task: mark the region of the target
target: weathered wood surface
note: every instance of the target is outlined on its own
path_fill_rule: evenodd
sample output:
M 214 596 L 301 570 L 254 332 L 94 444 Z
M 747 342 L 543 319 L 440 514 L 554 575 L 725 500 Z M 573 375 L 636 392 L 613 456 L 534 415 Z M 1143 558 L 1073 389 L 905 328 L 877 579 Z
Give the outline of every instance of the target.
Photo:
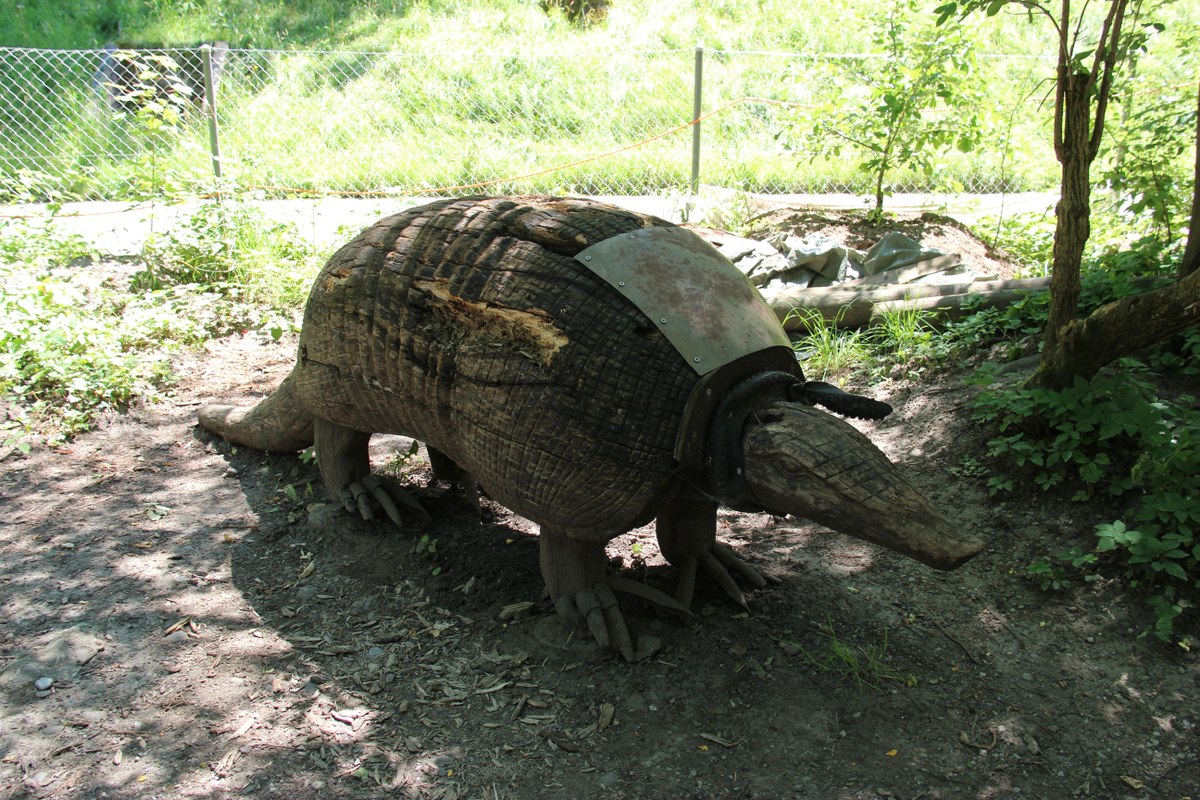
M 771 305 L 787 330 L 805 329 L 809 310 L 818 312 L 824 320 L 845 327 L 861 327 L 869 324 L 871 318 L 886 309 L 921 308 L 956 313 L 965 310 L 968 300 L 973 300 L 984 307 L 1009 305 L 1033 292 L 1044 291 L 1049 288 L 1049 278 L 959 282 L 943 284 L 910 284 L 875 286 L 856 284 L 813 289 L 789 288 L 763 290 L 764 299 Z

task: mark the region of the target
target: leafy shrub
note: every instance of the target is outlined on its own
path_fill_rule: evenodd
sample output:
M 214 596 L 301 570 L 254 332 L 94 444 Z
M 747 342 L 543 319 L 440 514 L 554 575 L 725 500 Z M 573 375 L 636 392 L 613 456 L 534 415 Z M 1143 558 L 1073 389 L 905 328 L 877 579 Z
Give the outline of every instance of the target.
M 145 252 L 147 267 L 136 277 L 135 286 L 144 289 L 160 289 L 167 286 L 194 284 L 227 294 L 236 299 L 277 309 L 295 309 L 302 301 L 320 265 L 319 254 L 300 237 L 292 225 L 269 222 L 258 208 L 230 197 L 218 203 L 207 203 L 198 208 L 188 220 L 149 243 Z
M 988 441 L 988 454 L 1032 475 L 1035 485 L 1047 490 L 1066 481 L 1081 485 L 1073 499 L 1088 500 L 1098 488 L 1117 496 L 1133 488 L 1128 469 L 1139 453 L 1154 445 L 1167 429 L 1162 404 L 1158 403 L 1152 387 L 1132 372 L 1104 373 L 1089 381 L 1078 378 L 1073 386 L 1062 390 L 998 387 L 980 392 L 973 401 L 974 419 L 1001 434 Z M 1012 487 L 1009 478 L 993 478 L 989 484 L 992 493 Z M 1039 428 L 1049 432 L 1045 437 L 1030 435 L 1028 421 L 1037 419 Z M 1125 362 L 1126 368 L 1137 368 L 1136 362 Z
M 1091 553 L 1074 548 L 1029 566 L 1028 573 L 1044 589 L 1058 589 L 1070 584 L 1072 572 L 1089 570 L 1103 556 L 1118 564 L 1130 586 L 1145 590 L 1156 617 L 1154 635 L 1169 641 L 1182 614 L 1194 604 L 1195 592 L 1200 586 L 1200 497 L 1195 493 L 1196 476 L 1200 474 L 1200 412 L 1193 397 L 1161 398 L 1147 378 L 1148 369 L 1138 361 L 1125 360 L 1115 369 L 1062 390 L 993 387 L 980 393 L 974 402 L 974 418 L 1001 434 L 988 442 L 988 453 L 1009 468 L 988 481 L 992 493 L 1013 490 L 1021 473 L 1042 489 L 1071 485 L 1076 487 L 1073 500 L 1085 500 L 1100 492 L 1124 499 L 1128 504 L 1122 519 L 1096 526 L 1097 543 Z M 1200 336 L 1187 338 L 1184 353 L 1177 361 L 1181 369 L 1195 369 Z
M 795 320 L 801 320 L 801 327 L 808 332 L 793 345 L 803 361 L 806 373 L 811 377 L 818 376 L 822 379 L 861 368 L 871 359 L 871 351 L 863 332 L 838 328 L 841 314 L 832 321 L 826 320 L 819 310 L 793 308 L 785 317 L 784 323 L 787 327 Z
M 0 265 L 0 278 L 6 287 L 0 301 L 0 391 L 25 410 L 23 427 L 41 423 L 52 442 L 87 428 L 105 411 L 124 408 L 136 397 L 153 397 L 167 382 L 170 371 L 167 355 L 160 350 L 163 340 L 197 341 L 205 330 L 197 318 L 194 301 L 180 293 L 163 291 L 128 297 L 89 272 L 29 274 L 22 263 Z M 13 435 L 17 426 L 10 421 L 8 435 Z

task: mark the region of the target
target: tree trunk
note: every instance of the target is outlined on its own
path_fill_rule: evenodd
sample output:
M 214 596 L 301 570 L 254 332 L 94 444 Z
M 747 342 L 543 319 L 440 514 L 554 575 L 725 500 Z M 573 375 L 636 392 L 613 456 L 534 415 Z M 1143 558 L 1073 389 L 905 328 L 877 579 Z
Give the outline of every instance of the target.
M 880 308 L 899 309 L 917 308 L 934 309 L 961 309 L 968 297 L 977 299 L 982 308 L 1012 304 L 1032 292 L 1045 291 L 1050 283 L 1048 278 L 963 282 L 951 284 L 911 284 L 880 286 L 864 284 L 818 288 L 784 288 L 776 290 L 760 289 L 766 302 L 773 308 L 787 330 L 806 329 L 809 310 L 817 311 L 826 322 L 847 328 L 856 328 L 867 324 Z
M 1085 72 L 1074 72 L 1064 77 L 1062 141 L 1057 149 L 1061 165 L 1061 197 L 1056 208 L 1057 221 L 1052 253 L 1051 302 L 1042 351 L 1048 359 L 1058 345 L 1062 329 L 1076 319 L 1080 285 L 1080 273 L 1084 248 L 1090 235 L 1090 166 L 1093 158 L 1090 145 L 1091 113 L 1089 84 L 1090 76 Z
M 1070 322 L 1060 332 L 1058 347 L 1048 355 L 1044 353 L 1039 367 L 1025 383 L 1025 387 L 1061 389 L 1071 385 L 1076 377 L 1090 379 L 1100 368 L 1116 359 L 1154 344 L 1189 327 L 1200 324 L 1200 269 L 1177 282 L 1151 291 L 1125 297 L 1102 306 L 1087 318 Z
M 1198 91 L 1198 110 L 1196 122 L 1196 146 L 1195 165 L 1193 185 L 1193 197 L 1186 249 L 1179 268 L 1179 275 L 1181 279 L 1197 271 L 1200 266 L 1200 91 Z

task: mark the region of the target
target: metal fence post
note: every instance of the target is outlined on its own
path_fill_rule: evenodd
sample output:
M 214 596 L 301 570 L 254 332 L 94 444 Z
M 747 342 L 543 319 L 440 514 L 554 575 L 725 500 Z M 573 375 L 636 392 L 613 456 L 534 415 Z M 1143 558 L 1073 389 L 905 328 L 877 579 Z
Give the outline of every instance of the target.
M 694 77 L 692 143 L 691 187 L 692 194 L 696 194 L 699 188 L 701 131 L 699 119 L 702 112 L 703 66 L 703 46 L 696 46 L 694 60 Z
M 216 90 L 214 76 L 212 53 L 214 48 L 208 44 L 203 44 L 200 48 L 203 67 L 204 87 L 207 110 L 211 156 L 214 176 L 220 181 L 222 173 L 216 101 Z

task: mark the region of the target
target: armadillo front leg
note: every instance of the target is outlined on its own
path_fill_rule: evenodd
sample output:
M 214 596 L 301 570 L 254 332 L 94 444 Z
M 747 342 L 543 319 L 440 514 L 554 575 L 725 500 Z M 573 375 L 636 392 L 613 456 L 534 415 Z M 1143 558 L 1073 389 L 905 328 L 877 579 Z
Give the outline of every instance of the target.
M 661 609 L 685 617 L 690 617 L 690 612 L 668 595 L 638 582 L 606 573 L 606 542 L 573 538 L 562 530 L 543 525 L 540 534 L 540 564 L 550 597 L 559 616 L 573 626 L 586 627 L 598 644 L 604 647 L 615 647 L 627 661 L 637 661 L 653 653 L 657 647 L 650 637 L 639 638 L 635 649 L 627 626 L 613 591 L 631 594 Z
M 332 499 L 343 504 L 349 513 L 358 513 L 367 521 L 375 519 L 372 502 L 377 503 L 397 526 L 403 526 L 402 517 L 396 503 L 397 499 L 418 517 L 428 521 L 428 515 L 417 502 L 398 489 L 394 498 L 382 481 L 371 473 L 368 447 L 371 434 L 358 431 L 318 418 L 314 425 L 314 441 L 317 459 L 327 491 Z
M 698 567 L 711 577 L 733 601 L 745 608 L 745 598 L 729 573 L 734 571 L 757 588 L 765 587 L 766 581 L 759 572 L 739 558 L 728 546 L 716 541 L 717 503 L 709 501 L 683 496 L 668 500 L 656 520 L 656 535 L 663 557 L 680 571 L 675 599 L 684 606 L 690 606 L 693 595 Z
M 581 540 L 569 537 L 565 532 L 548 526 L 540 526 L 540 564 L 549 595 L 559 616 L 574 626 L 583 623 L 602 647 L 616 647 L 626 660 L 634 661 L 634 650 L 629 631 L 606 577 L 606 542 Z

